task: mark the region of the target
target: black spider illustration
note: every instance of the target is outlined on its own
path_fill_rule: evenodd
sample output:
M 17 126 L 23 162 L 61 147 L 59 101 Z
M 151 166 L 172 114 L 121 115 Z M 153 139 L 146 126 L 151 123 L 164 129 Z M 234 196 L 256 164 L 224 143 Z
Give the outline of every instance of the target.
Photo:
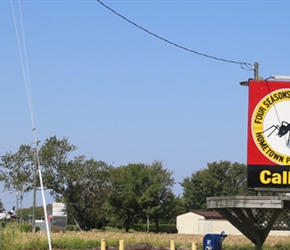
M 290 131 L 290 123 L 286 122 L 287 121 L 282 121 L 281 125 L 273 125 L 268 128 L 262 132 L 266 133 L 265 132 L 272 129 L 272 132 L 266 137 L 270 137 L 277 129 L 278 131 L 277 135 L 280 137 L 280 138 L 285 135 Z M 287 145 L 289 145 L 290 141 L 290 132 L 288 135 Z

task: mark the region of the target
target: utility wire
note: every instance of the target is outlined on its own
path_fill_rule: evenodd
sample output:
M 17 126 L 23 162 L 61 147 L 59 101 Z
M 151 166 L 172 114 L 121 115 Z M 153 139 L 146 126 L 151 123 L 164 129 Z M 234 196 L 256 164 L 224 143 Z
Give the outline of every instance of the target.
M 20 25 L 22 37 L 22 45 L 21 47 L 21 43 L 18 29 L 16 19 L 13 2 L 14 1 L 10 0 L 14 23 L 19 52 L 21 63 L 23 75 L 26 91 L 28 102 L 31 119 L 32 125 L 32 129 L 34 136 L 35 145 L 36 153 L 35 151 L 37 161 L 36 165 L 37 164 L 39 175 L 41 187 L 43 203 L 44 213 L 45 213 L 46 227 L 48 239 L 49 248 L 50 250 L 52 249 L 51 245 L 50 232 L 48 224 L 48 220 L 46 204 L 44 193 L 43 183 L 42 179 L 42 175 L 40 167 L 38 147 L 36 131 L 33 112 L 32 103 L 29 74 L 28 63 L 26 51 L 25 35 L 24 30 L 22 15 L 21 5 L 20 0 L 18 0 L 19 6 Z M 23 46 L 23 50 L 22 52 L 22 48 Z
M 132 21 L 127 18 L 121 14 L 117 12 L 105 4 L 101 1 L 99 0 L 95 0 L 104 7 L 112 12 L 116 15 L 128 22 L 136 27 L 153 36 L 165 42 L 184 50 L 207 58 L 225 62 L 227 63 L 231 63 L 240 65 L 241 67 L 242 68 L 246 70 L 253 70 L 252 64 L 247 62 L 243 62 L 239 61 L 229 60 L 222 58 L 205 54 L 206 53 L 201 53 L 197 51 L 193 50 L 178 44 L 168 40 L 148 30 Z
M 26 47 L 24 36 L 24 32 L 22 32 L 22 39 L 24 39 L 23 42 L 24 52 L 22 52 L 22 49 L 20 39 L 16 18 L 14 7 L 12 0 L 10 0 L 13 17 L 16 36 L 20 58 L 22 69 L 27 98 L 28 99 L 29 111 L 33 127 L 34 127 L 33 111 L 32 106 L 31 94 L 29 84 L 29 78 L 27 58 L 26 51 L 25 47 Z M 21 26 L 22 31 L 23 31 L 22 16 L 22 14 L 20 14 Z M 21 13 L 21 8 L 20 6 L 19 12 Z

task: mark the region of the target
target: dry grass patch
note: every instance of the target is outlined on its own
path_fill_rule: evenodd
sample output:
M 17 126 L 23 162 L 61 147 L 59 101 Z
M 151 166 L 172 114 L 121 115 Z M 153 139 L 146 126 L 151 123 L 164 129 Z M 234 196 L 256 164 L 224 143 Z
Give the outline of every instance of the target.
M 67 232 L 51 233 L 51 238 L 53 249 L 93 249 L 100 248 L 102 239 L 105 239 L 107 247 L 117 247 L 120 240 L 124 240 L 125 246 L 138 244 L 139 243 L 146 243 L 153 246 L 159 247 L 170 248 L 170 243 L 173 239 L 177 248 L 184 248 L 191 249 L 192 243 L 197 242 L 198 249 L 202 249 L 202 243 L 204 235 L 193 235 L 171 234 L 138 233 L 117 233 L 107 232 L 91 231 L 89 232 Z M 21 233 L 17 231 L 12 231 L 8 230 L 4 232 L 4 239 L 3 243 L 6 247 L 2 249 L 13 250 L 22 250 L 26 249 L 37 250 L 48 249 L 47 233 L 39 232 L 35 234 L 29 233 Z M 254 249 L 254 245 L 244 236 L 236 236 L 228 235 L 223 243 L 223 249 Z M 263 249 L 265 250 L 274 249 L 283 244 L 288 244 L 290 247 L 290 236 L 268 236 Z M 244 246 L 244 248 L 235 248 L 235 246 Z M 288 249 L 286 248 L 279 248 L 280 249 Z
M 131 245 L 141 243 L 145 243 L 149 244 L 153 246 L 157 246 L 170 247 L 170 241 L 173 240 L 178 248 L 191 248 L 193 242 L 197 242 L 201 247 L 204 235 L 196 235 L 174 234 L 165 234 L 143 233 L 123 233 L 101 232 L 92 231 L 90 232 L 78 232 L 56 233 L 52 233 L 51 237 L 53 241 L 54 240 L 62 238 L 77 238 L 85 240 L 92 240 L 100 243 L 97 245 L 100 246 L 101 239 L 105 239 L 107 246 L 118 246 L 120 240 L 124 240 L 125 245 Z M 238 236 L 230 235 L 226 237 L 223 243 L 224 246 L 241 245 L 254 245 L 244 236 Z M 282 243 L 290 243 L 290 235 L 288 236 L 268 236 L 265 245 L 273 246 Z

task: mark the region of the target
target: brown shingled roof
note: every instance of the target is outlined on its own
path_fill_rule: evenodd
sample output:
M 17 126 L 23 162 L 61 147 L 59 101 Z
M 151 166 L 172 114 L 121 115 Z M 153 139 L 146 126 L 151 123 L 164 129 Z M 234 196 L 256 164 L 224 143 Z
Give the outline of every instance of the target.
M 206 217 L 204 218 L 206 219 L 224 219 L 224 217 L 222 215 L 215 211 L 198 211 L 194 210 L 190 212 Z

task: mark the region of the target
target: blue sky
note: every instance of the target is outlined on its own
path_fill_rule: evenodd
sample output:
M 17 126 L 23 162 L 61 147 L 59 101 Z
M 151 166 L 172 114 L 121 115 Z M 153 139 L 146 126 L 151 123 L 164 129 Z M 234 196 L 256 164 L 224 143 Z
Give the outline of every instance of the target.
M 103 161 L 116 167 L 139 162 L 151 164 L 154 160 L 161 160 L 165 168 L 174 171 L 175 182 L 180 182 L 196 171 L 206 167 L 209 162 L 227 160 L 246 164 L 247 146 L 247 115 L 248 97 L 247 88 L 239 86 L 239 82 L 253 77 L 253 71 L 242 69 L 239 64 L 218 61 L 180 49 L 156 38 L 141 30 L 117 16 L 94 0 L 82 1 L 45 1 L 27 0 L 20 2 L 25 38 L 34 120 L 38 139 L 42 142 L 52 136 L 67 137 L 71 143 L 78 147 L 77 154 Z M 178 1 L 158 0 L 112 1 L 102 0 L 105 4 L 132 21 L 161 37 L 192 50 L 212 56 L 240 62 L 259 63 L 259 75 L 265 78 L 273 74 L 290 75 L 289 66 L 290 23 L 289 18 L 290 1 Z M 0 126 L 0 152 L 2 156 L 8 151 L 16 152 L 20 144 L 30 144 L 34 138 L 14 25 L 11 4 L 9 0 L 0 0 L 0 79 L 1 93 L 0 104 L 2 119 Z M 7 208 L 15 204 L 15 195 L 6 192 L 0 197 Z M 16 20 L 21 31 L 18 1 L 13 1 Z M 24 198 L 23 207 L 32 206 L 31 194 Z M 176 194 L 182 194 L 182 188 L 178 184 L 173 188 Z M 53 202 L 48 196 L 48 203 Z

